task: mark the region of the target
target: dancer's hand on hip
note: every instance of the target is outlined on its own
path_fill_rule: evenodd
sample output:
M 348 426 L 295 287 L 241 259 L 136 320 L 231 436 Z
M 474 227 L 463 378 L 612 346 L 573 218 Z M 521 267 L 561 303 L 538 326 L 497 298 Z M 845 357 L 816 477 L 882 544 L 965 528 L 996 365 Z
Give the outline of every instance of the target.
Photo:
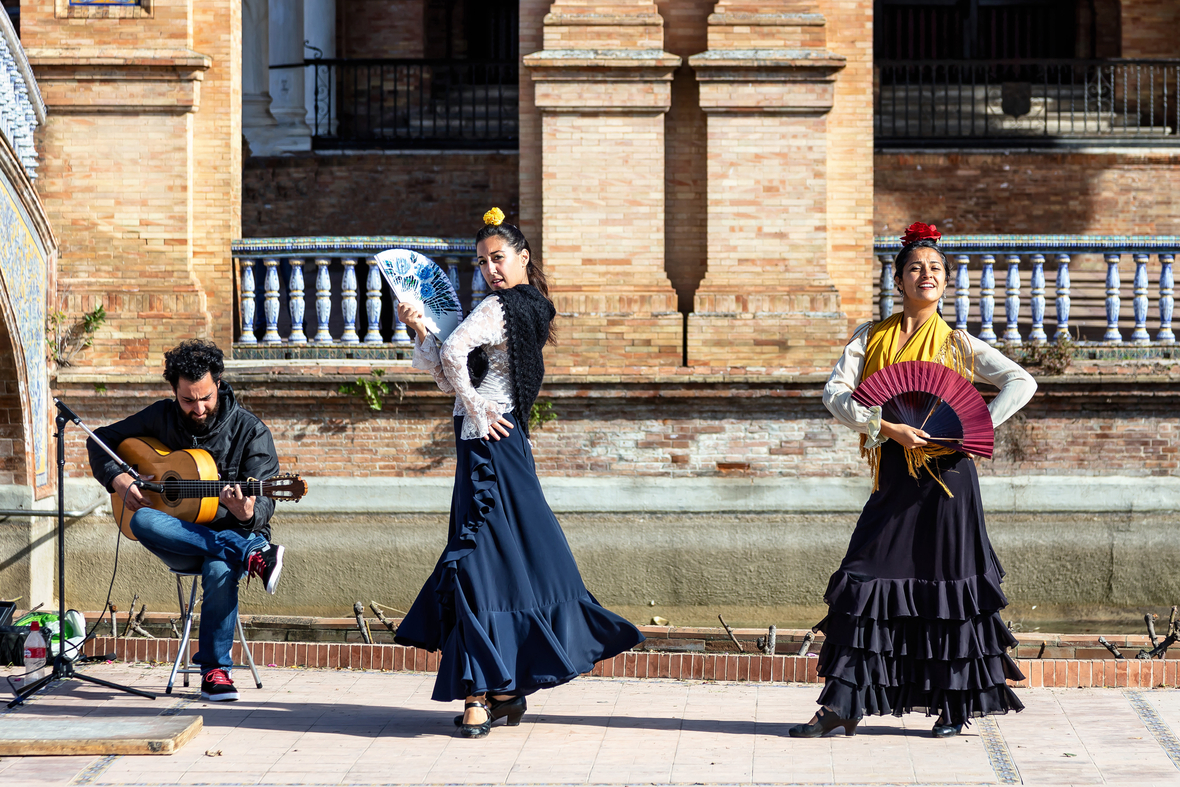
M 510 433 L 509 430 L 514 428 L 513 424 L 503 416 L 500 416 L 496 422 L 492 423 L 488 433 L 484 438 L 498 441 L 502 437 L 508 437 Z

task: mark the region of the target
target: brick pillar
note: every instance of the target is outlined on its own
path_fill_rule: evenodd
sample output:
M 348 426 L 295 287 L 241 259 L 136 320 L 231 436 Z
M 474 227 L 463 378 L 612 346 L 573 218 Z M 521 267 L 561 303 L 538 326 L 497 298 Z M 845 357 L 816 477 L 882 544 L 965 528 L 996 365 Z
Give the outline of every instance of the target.
M 663 22 L 654 4 L 643 0 L 612 0 L 594 5 L 558 0 L 544 19 L 544 49 L 523 58 L 534 82 L 535 104 L 542 116 L 542 256 L 559 316 L 559 344 L 550 351 L 549 367 L 579 373 L 632 368 L 674 367 L 682 364 L 683 317 L 677 310 L 677 296 L 664 271 L 664 116 L 670 105 L 672 73 L 682 59 L 663 51 Z
M 830 365 L 835 349 L 847 339 L 848 322 L 826 265 L 829 245 L 827 209 L 828 130 L 826 116 L 833 105 L 836 78 L 846 59 L 826 49 L 825 18 L 810 5 L 789 0 L 720 0 L 708 20 L 708 51 L 688 59 L 699 81 L 701 106 L 707 117 L 707 273 L 696 293 L 693 312 L 688 317 L 688 361 L 693 366 L 820 368 Z

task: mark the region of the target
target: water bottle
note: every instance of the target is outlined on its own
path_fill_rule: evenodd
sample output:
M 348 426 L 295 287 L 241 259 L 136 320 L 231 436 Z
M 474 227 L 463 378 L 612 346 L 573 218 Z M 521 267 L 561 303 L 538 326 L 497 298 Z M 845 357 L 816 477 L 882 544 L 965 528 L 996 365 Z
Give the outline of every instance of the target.
M 31 630 L 24 643 L 24 666 L 26 670 L 26 675 L 22 676 L 25 681 L 32 683 L 42 678 L 46 672 L 47 648 L 46 640 L 41 632 L 39 621 L 33 620 L 30 626 Z

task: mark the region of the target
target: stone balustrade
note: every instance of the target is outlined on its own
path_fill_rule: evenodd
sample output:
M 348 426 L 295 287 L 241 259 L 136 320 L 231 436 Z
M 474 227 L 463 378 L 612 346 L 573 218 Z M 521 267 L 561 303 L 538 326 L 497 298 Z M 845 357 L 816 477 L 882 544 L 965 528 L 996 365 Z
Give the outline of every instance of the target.
M 990 344 L 1054 344 L 1067 339 L 1079 345 L 1158 348 L 1174 346 L 1173 315 L 1174 300 L 1173 263 L 1180 246 L 1180 236 L 973 235 L 943 237 L 940 246 L 949 259 L 948 286 L 943 302 L 953 303 L 953 314 L 942 311 L 954 327 L 968 330 Z M 876 238 L 874 246 L 879 264 L 878 318 L 892 314 L 897 300 L 892 263 L 901 243 L 891 238 Z M 1046 328 L 1046 265 L 1052 278 L 1053 322 Z M 1003 325 L 997 323 L 996 298 L 1000 297 Z M 1000 279 L 1000 292 L 997 296 L 997 275 Z M 1129 294 L 1130 310 L 1124 309 Z
M 412 350 L 412 341 L 404 325 L 396 317 L 396 300 L 373 258 L 376 253 L 395 248 L 411 249 L 430 257 L 447 272 L 467 312 L 487 294 L 486 284 L 473 262 L 474 244 L 470 240 L 395 236 L 248 239 L 236 241 L 232 246 L 238 290 L 239 321 L 235 343 L 236 358 L 407 358 Z
M 46 122 L 46 108 L 28 60 L 8 14 L 0 12 L 0 131 L 15 153 L 30 180 L 35 180 L 37 176 L 38 158 L 35 146 L 34 133 L 37 127 Z

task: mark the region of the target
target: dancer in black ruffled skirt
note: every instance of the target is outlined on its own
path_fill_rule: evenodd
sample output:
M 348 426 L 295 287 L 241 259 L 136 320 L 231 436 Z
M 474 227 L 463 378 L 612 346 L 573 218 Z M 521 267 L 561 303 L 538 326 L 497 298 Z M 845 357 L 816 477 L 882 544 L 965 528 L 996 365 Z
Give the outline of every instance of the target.
M 455 720 L 463 737 L 485 737 L 494 719 L 503 718 L 518 725 L 529 693 L 561 684 L 591 670 L 594 664 L 633 647 L 644 639 L 635 626 L 600 606 L 584 585 L 564 534 L 545 500 L 536 472 L 528 436 L 528 417 L 544 377 L 542 349 L 550 338 L 555 309 L 547 296 L 546 278 L 518 227 L 502 223 L 503 214 L 493 208 L 476 238 L 479 266 L 491 292 L 440 346 L 424 327 L 422 309 L 399 303 L 399 318 L 416 332 L 414 366 L 430 370 L 443 392 L 455 392 L 456 471 L 448 542 L 433 572 L 398 629 L 396 642 L 442 653 L 432 699 L 442 701 L 466 699 L 465 714 Z
M 826 634 L 817 669 L 826 682 L 817 701 L 822 706 L 810 723 L 791 728 L 792 737 L 816 737 L 841 726 L 850 736 L 863 715 L 901 714 L 916 711 L 939 716 L 932 733 L 939 738 L 958 734 L 969 719 L 1024 708 L 1006 682 L 1024 678 L 1006 650 L 1017 643 L 998 615 L 1007 602 L 1000 586 L 1004 573 L 987 536 L 974 459 L 926 442 L 923 430 L 882 421 L 880 407 L 864 408 L 851 399 L 851 393 L 864 377 L 891 363 L 916 359 L 944 363 L 973 380 L 977 376 L 1001 389 L 988 408 L 998 426 L 1030 399 L 1037 385 L 1026 372 L 995 349 L 948 326 L 936 312 L 947 283 L 947 261 L 936 245 L 939 235 L 933 227 L 916 223 L 903 238 L 904 247 L 896 259 L 895 280 L 903 299 L 903 313 L 856 330 L 823 392 L 825 404 L 840 422 L 862 433 L 862 445 L 875 474 L 874 490 L 859 519 L 844 560 L 829 582 L 825 597 L 829 615 L 817 626 Z

